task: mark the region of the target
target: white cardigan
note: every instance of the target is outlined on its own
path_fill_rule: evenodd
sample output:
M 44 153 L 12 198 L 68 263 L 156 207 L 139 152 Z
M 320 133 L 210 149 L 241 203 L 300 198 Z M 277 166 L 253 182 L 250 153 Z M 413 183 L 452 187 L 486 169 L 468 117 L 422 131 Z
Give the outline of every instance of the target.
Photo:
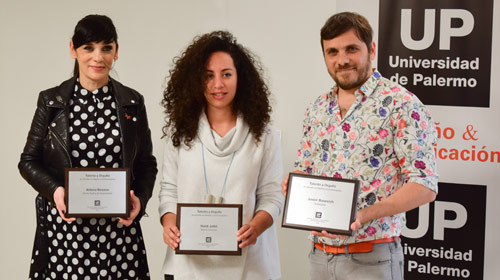
M 165 144 L 163 166 L 163 178 L 161 182 L 159 213 L 161 217 L 168 212 L 176 213 L 176 202 L 189 203 L 204 203 L 206 192 L 202 154 L 202 142 L 206 150 L 204 150 L 209 193 L 216 197 L 220 195 L 227 170 L 234 152 L 234 158 L 228 174 L 223 203 L 234 204 L 243 204 L 243 224 L 248 223 L 257 211 L 262 210 L 270 214 L 274 221 L 273 225 L 259 236 L 256 244 L 243 248 L 241 256 L 212 256 L 176 255 L 168 246 L 163 268 L 164 274 L 173 274 L 175 280 L 191 279 L 246 279 L 250 280 L 275 279 L 281 277 L 278 245 L 275 226 L 283 205 L 283 198 L 280 185 L 282 170 L 280 139 L 275 131 L 267 127 L 261 137 L 261 141 L 257 143 L 242 117 L 238 117 L 236 127 L 223 137 L 219 137 L 210 127 L 206 116 L 203 112 L 199 124 L 198 135 L 189 148 L 182 144 L 178 147 L 174 147 L 168 138 Z

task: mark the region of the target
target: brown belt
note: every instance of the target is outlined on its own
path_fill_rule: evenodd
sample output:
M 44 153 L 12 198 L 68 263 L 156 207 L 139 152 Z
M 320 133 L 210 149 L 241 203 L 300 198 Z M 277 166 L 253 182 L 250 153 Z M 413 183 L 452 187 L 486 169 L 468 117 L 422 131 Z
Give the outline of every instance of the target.
M 346 251 L 349 253 L 365 253 L 373 251 L 373 244 L 387 243 L 396 241 L 400 237 L 392 237 L 390 238 L 379 239 L 363 242 L 355 243 L 339 246 L 334 246 L 322 243 L 315 243 L 314 246 L 318 249 L 323 251 L 326 253 L 337 254 L 346 253 Z

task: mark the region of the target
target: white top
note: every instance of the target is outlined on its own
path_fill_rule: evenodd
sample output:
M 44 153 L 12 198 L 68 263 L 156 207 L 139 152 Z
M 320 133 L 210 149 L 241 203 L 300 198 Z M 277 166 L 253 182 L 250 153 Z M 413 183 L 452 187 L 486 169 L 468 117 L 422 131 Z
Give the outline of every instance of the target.
M 234 152 L 236 152 L 228 175 L 224 195 L 224 204 L 243 204 L 243 224 L 248 223 L 257 211 L 264 210 L 272 216 L 274 224 L 259 236 L 256 244 L 243 248 L 241 256 L 211 256 L 177 255 L 168 247 L 163 269 L 163 274 L 173 274 L 176 280 L 191 279 L 276 279 L 281 277 L 278 245 L 275 225 L 284 204 L 280 184 L 282 173 L 282 166 L 280 140 L 276 131 L 267 127 L 261 137 L 261 141 L 257 143 L 243 119 L 239 116 L 235 127 L 222 138 L 211 129 L 206 116 L 203 112 L 199 123 L 198 138 L 192 141 L 189 149 L 183 144 L 179 147 L 174 147 L 168 138 L 165 144 L 163 166 L 163 178 L 161 182 L 159 213 L 161 217 L 168 212 L 176 213 L 176 203 L 204 203 L 206 192 L 202 156 L 202 142 L 205 148 L 205 159 L 209 193 L 215 196 L 220 196 L 227 170 Z

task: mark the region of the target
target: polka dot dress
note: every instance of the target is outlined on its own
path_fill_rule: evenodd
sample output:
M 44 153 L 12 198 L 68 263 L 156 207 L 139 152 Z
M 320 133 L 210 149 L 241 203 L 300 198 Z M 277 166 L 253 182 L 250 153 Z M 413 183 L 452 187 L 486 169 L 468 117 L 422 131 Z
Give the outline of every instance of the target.
M 46 216 L 42 234 L 45 238 L 45 242 L 35 242 L 32 257 L 32 265 L 30 271 L 30 279 L 150 279 L 144 243 L 139 223 L 135 221 L 128 227 L 122 226 L 116 218 L 79 218 L 70 224 L 62 220 L 57 211 L 47 203 L 45 207 Z M 119 124 L 117 118 L 115 102 L 110 84 L 92 92 L 87 91 L 77 82 L 73 97 L 70 102 L 70 113 L 69 117 L 71 144 L 71 156 L 73 167 L 120 167 L 121 159 L 121 142 Z

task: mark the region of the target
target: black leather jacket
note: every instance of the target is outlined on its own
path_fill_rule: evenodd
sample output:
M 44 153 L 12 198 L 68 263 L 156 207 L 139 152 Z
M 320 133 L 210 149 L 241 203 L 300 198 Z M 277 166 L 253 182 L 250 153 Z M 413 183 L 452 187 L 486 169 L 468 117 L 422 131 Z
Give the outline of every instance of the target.
M 58 86 L 41 92 L 38 99 L 37 107 L 28 136 L 27 141 L 18 166 L 21 174 L 27 182 L 45 198 L 53 202 L 53 194 L 58 186 L 64 186 L 65 178 L 65 167 L 71 167 L 69 129 L 69 104 L 75 85 L 75 78 L 71 78 Z M 157 171 L 157 165 L 156 160 L 152 153 L 152 143 L 143 96 L 136 91 L 123 85 L 115 80 L 111 79 L 114 94 L 116 101 L 118 119 L 121 131 L 122 143 L 122 167 L 131 169 L 131 188 L 141 202 L 141 210 L 136 219 L 140 219 L 145 212 L 146 205 L 152 194 Z

